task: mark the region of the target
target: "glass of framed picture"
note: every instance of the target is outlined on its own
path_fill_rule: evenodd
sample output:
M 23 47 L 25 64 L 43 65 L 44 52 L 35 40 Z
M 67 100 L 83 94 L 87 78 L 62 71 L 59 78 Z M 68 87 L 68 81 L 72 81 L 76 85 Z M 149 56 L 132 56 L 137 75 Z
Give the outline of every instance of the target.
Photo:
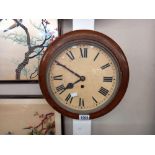
M 61 115 L 52 109 L 44 99 L 0 99 L 0 135 L 4 135 L 8 134 L 15 135 L 58 135 L 62 134 L 62 122 Z
M 0 77 L 0 81 L 6 80 L 10 81 L 11 80 L 17 80 L 15 81 L 24 80 L 31 80 L 33 81 L 38 80 L 38 68 L 40 61 L 41 58 L 48 45 L 55 40 L 55 39 L 60 33 L 61 29 L 59 28 L 60 26 L 59 20 L 55 19 L 38 19 L 34 20 L 28 19 L 0 19 L 0 71 L 1 75 Z

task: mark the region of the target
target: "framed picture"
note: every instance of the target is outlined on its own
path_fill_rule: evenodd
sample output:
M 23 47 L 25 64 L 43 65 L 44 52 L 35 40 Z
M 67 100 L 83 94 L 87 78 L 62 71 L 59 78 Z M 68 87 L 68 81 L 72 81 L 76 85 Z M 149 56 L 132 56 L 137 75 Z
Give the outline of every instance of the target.
M 50 43 L 54 41 L 56 37 L 62 33 L 61 27 L 62 21 L 63 20 L 49 19 L 40 19 L 35 20 L 27 19 L 0 19 L 0 72 L 1 74 L 0 79 L 0 83 L 7 82 L 17 82 L 21 81 L 24 82 L 28 81 L 33 82 L 37 82 L 38 80 L 38 68 L 40 61 L 41 58 L 44 52 Z
M 52 109 L 44 99 L 0 99 L 0 135 L 10 134 L 17 135 L 59 135 L 63 133 L 62 128 L 62 122 L 61 115 Z

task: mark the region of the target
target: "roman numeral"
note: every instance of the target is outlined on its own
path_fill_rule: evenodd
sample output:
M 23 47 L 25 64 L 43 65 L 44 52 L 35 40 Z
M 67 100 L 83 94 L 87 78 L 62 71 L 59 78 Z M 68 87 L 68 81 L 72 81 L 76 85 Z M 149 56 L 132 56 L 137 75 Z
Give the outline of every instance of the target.
M 99 55 L 101 53 L 99 53 L 95 56 L 94 61 L 95 61 Z
M 106 88 L 101 87 L 98 92 L 105 96 L 108 94 L 109 90 L 105 89 Z
M 84 99 L 79 98 L 79 107 L 82 107 L 80 108 L 84 107 Z
M 73 99 L 74 98 L 70 95 L 72 94 L 68 94 L 68 95 L 65 99 L 66 102 L 70 101 L 69 102 L 71 103 Z
M 75 58 L 72 52 L 70 51 L 66 53 L 68 57 L 72 60 L 76 59 Z
M 101 67 L 102 70 L 105 69 L 111 65 L 108 63 L 104 65 Z
M 112 82 L 113 78 L 114 77 L 103 77 L 103 82 Z
M 53 79 L 56 80 L 62 80 L 62 75 L 56 75 L 58 76 L 54 76 Z
M 58 94 L 62 94 L 65 90 L 65 88 L 63 84 L 57 87 L 56 88 L 57 92 L 61 92 Z
M 80 48 L 80 50 L 82 58 L 87 58 L 87 50 L 88 52 L 87 48 Z
M 94 103 L 98 103 L 96 99 L 92 96 L 92 99 L 96 102 Z

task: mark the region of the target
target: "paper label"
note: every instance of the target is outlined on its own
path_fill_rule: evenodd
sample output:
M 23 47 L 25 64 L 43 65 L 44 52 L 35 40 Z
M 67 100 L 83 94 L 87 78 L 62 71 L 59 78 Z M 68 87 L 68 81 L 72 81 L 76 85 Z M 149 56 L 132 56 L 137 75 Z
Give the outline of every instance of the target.
M 90 116 L 88 115 L 79 115 L 79 120 L 89 120 L 90 118 Z

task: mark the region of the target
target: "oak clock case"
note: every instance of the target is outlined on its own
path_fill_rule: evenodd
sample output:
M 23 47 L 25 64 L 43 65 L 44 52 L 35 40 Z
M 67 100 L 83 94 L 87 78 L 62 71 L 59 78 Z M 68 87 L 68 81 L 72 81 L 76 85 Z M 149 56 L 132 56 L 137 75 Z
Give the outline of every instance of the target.
M 101 33 L 95 31 L 89 30 L 77 30 L 65 34 L 55 40 L 47 49 L 43 56 L 40 64 L 39 77 L 39 81 L 42 92 L 44 96 L 48 102 L 54 109 L 67 116 L 75 119 L 79 119 L 79 115 L 89 115 L 91 120 L 104 115 L 109 112 L 115 107 L 119 104 L 125 93 L 127 88 L 129 77 L 129 70 L 127 60 L 123 52 L 117 43 L 107 36 Z

